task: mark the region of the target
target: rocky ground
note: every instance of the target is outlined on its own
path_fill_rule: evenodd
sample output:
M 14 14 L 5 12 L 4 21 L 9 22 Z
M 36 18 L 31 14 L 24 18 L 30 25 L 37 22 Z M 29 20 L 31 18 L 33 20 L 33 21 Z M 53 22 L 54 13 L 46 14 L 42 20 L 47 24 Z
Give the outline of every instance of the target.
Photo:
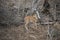
M 48 26 L 45 25 L 41 25 L 39 24 L 37 27 L 37 28 L 35 26 L 33 27 L 33 26 L 28 26 L 29 30 L 27 34 L 26 30 L 24 25 L 21 25 L 16 27 L 16 26 L 12 26 L 12 27 L 6 27 L 6 28 L 3 28 L 4 27 L 0 28 L 0 40 L 47 40 L 47 33 L 48 33 L 47 30 L 48 30 Z M 54 33 L 53 40 L 60 40 L 60 37 L 59 36 L 60 36 L 60 32 L 55 32 L 55 33 L 58 33 L 56 35 Z M 59 26 L 53 28 L 55 31 L 56 29 L 60 30 L 60 28 L 58 28 Z M 58 34 L 59 34 L 59 35 Z M 57 36 L 56 36 L 57 35 Z
M 33 28 L 31 27 L 29 28 L 29 32 L 27 33 L 25 28 L 24 25 L 20 25 L 22 26 L 14 27 L 16 26 L 9 28 L 8 27 L 6 28 L 0 29 L 0 40 L 36 40 L 43 39 L 43 36 L 44 35 L 46 35 L 46 31 L 45 33 L 44 32 L 42 29 L 42 27 L 38 27 L 38 29 Z M 45 40 L 47 38 L 45 37 L 44 37 Z M 46 30 L 46 29 L 47 28 L 43 29 Z M 44 33 L 43 35 L 42 33 L 43 33 Z M 41 32 L 40 33 L 40 31 L 41 31 Z M 40 37 L 41 37 L 41 38 L 40 39 Z

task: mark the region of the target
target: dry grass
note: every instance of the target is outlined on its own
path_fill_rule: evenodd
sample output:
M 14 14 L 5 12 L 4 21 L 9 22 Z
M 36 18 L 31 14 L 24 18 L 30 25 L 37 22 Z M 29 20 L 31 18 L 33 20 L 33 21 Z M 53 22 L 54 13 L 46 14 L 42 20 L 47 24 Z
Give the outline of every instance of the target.
M 15 26 L 10 28 L 6 28 L 0 29 L 0 40 L 46 40 L 47 38 L 47 26 L 45 25 L 38 25 L 37 28 L 32 26 L 27 27 L 29 28 L 29 32 L 27 33 L 24 25 L 20 25 L 22 26 L 15 27 Z M 59 30 L 58 26 L 57 27 Z M 57 40 L 58 40 L 58 39 L 57 38 Z

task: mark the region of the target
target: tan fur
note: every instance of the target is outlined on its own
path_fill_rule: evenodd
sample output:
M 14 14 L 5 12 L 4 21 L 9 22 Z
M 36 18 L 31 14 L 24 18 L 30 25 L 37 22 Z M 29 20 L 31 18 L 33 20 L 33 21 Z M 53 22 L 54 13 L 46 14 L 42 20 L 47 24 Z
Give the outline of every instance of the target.
M 31 23 L 35 24 L 36 27 L 37 23 L 36 25 L 37 20 L 37 17 L 35 13 L 34 15 L 30 16 L 26 16 L 24 19 L 25 23 L 25 27 L 27 31 L 28 29 L 27 27 L 28 23 L 33 22 Z

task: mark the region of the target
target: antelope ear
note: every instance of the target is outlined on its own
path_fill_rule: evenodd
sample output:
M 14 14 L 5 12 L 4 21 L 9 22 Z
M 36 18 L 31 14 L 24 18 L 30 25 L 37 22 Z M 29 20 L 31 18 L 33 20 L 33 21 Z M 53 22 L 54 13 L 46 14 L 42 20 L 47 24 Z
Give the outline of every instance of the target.
M 33 14 L 33 17 L 37 16 L 35 15 L 37 14 Z

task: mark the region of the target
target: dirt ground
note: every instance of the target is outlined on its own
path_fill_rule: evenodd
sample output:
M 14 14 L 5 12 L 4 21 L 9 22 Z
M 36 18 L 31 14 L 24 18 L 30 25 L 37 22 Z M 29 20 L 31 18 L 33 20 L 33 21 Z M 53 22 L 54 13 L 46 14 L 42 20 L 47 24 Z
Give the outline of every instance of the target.
M 47 35 L 48 31 L 47 33 L 48 27 L 45 25 L 41 25 L 39 24 L 36 29 L 35 25 L 33 28 L 33 25 L 28 26 L 29 30 L 27 34 L 27 32 L 24 25 L 21 25 L 17 27 L 15 26 L 9 27 L 3 28 L 5 27 L 1 28 L 0 29 L 0 40 L 47 40 Z M 60 40 L 60 35 L 58 36 L 56 36 L 54 40 Z M 60 28 L 56 27 L 54 27 L 58 29 Z M 56 26 L 56 25 L 55 24 L 55 26 Z M 60 33 L 59 32 L 59 34 L 60 34 Z M 58 38 L 57 39 L 57 37 L 58 37 Z

